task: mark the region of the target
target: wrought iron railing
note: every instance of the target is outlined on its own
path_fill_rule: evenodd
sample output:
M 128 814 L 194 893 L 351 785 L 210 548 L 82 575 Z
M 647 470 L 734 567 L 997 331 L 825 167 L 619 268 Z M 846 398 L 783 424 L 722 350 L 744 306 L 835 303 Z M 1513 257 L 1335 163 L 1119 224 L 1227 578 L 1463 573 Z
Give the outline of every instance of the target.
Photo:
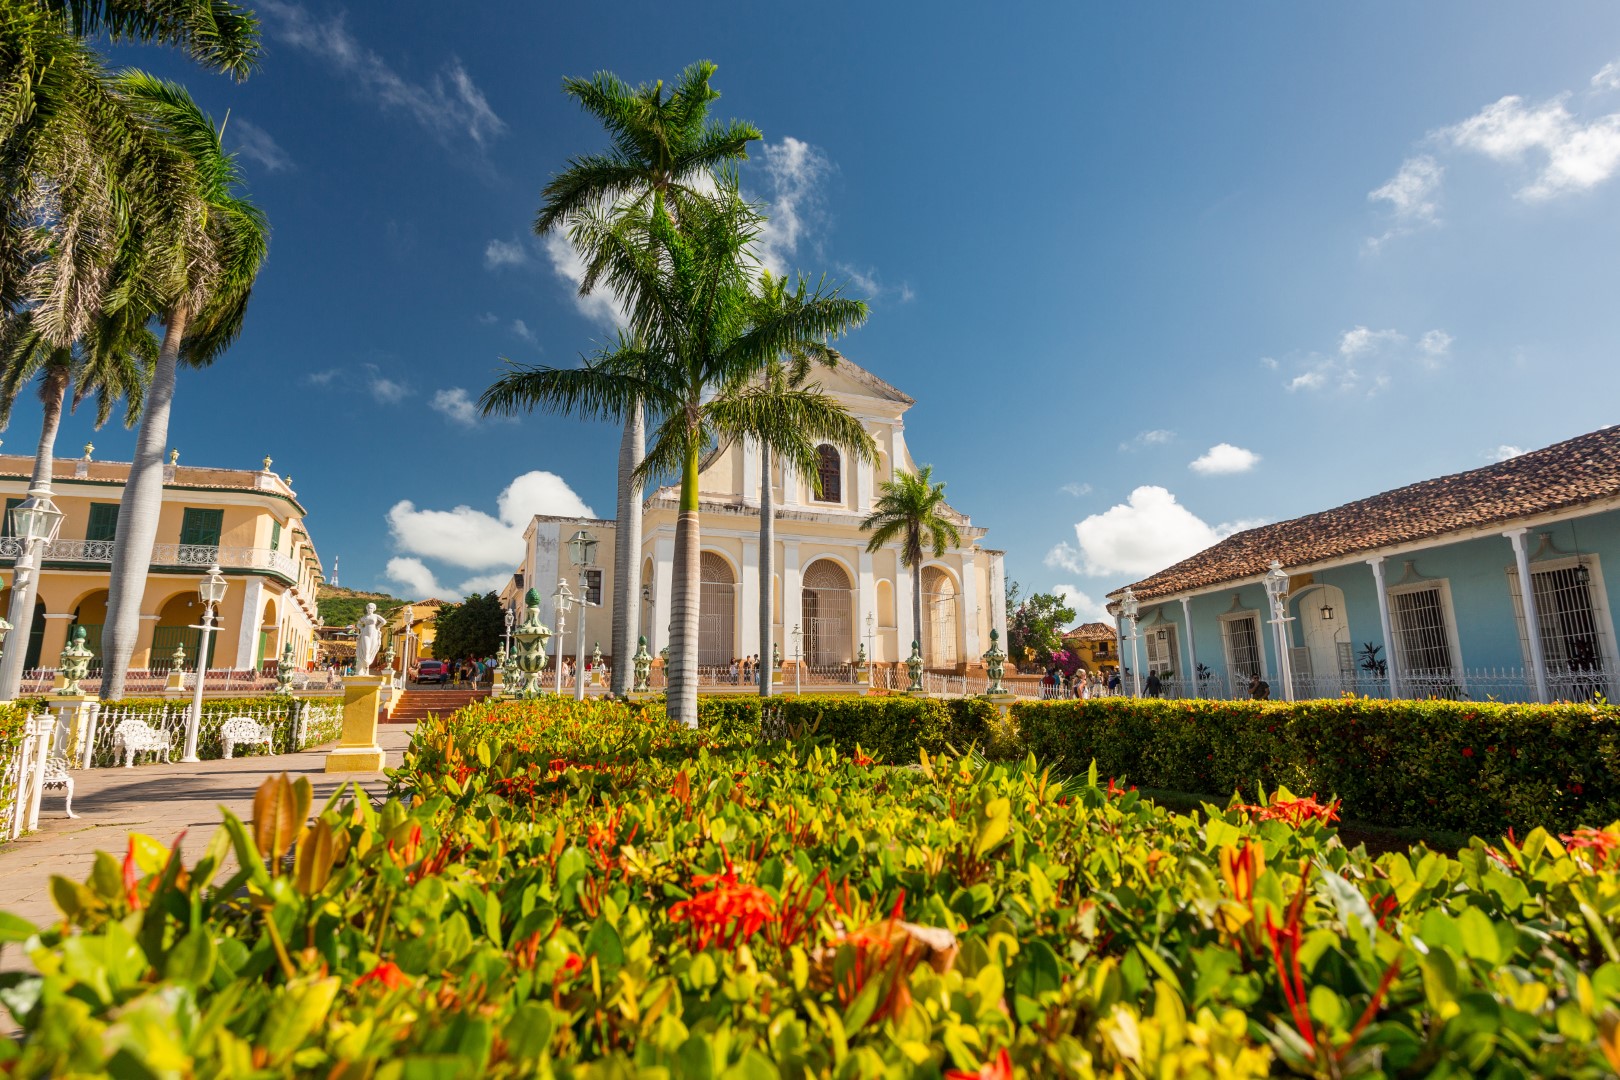
M 217 563 L 222 569 L 251 569 L 272 571 L 296 582 L 299 569 L 297 562 L 285 552 L 267 548 L 189 544 L 158 543 L 153 545 L 152 565 L 163 567 L 183 567 L 204 570 Z M 44 554 L 45 562 L 111 563 L 117 542 L 109 540 L 59 539 L 47 545 Z M 15 537 L 2 537 L 0 541 L 0 560 L 14 560 L 22 555 L 22 541 Z

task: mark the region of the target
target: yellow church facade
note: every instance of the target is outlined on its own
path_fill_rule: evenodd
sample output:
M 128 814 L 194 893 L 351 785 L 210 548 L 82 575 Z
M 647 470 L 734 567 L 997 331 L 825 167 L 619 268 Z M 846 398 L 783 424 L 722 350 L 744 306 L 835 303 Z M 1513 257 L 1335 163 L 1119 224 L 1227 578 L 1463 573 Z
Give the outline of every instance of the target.
M 131 670 L 166 669 L 176 644 L 184 645 L 188 667 L 195 661 L 199 635 L 193 628 L 200 620 L 199 579 L 217 562 L 229 583 L 211 649 L 211 668 L 243 671 L 263 668 L 290 642 L 300 666 L 313 658 L 317 584 L 323 579 L 321 563 L 304 524 L 305 512 L 285 479 L 271 471 L 167 465 L 157 538 L 140 611 L 141 626 Z M 57 539 L 45 550 L 33 627 L 14 631 L 5 648 L 27 648 L 27 670 L 54 669 L 74 625 L 84 625 L 98 671 L 118 508 L 130 464 L 86 458 L 55 462 L 51 497 L 64 515 Z M 33 467 L 33 457 L 0 454 L 0 490 L 8 510 L 26 495 Z M 0 567 L 10 570 L 21 550 L 6 514 L 0 539 Z M 11 589 L 0 590 L 0 613 L 9 611 Z
M 774 638 L 785 662 L 800 660 L 811 669 L 845 666 L 864 653 L 877 664 L 903 662 L 919 639 L 930 669 L 957 672 L 978 665 L 994 628 L 1005 642 L 1005 578 L 1001 551 L 982 545 L 985 530 L 951 508 L 962 545 L 921 565 L 923 625 L 913 626 L 912 570 L 901 563 L 898 544 L 869 554 L 860 522 L 870 513 L 882 483 L 918 466 L 906 442 L 904 416 L 915 400 L 846 359 L 816 380 L 859 419 L 877 445 L 877 460 L 864 463 L 837 446 L 819 448 L 817 475 L 805 477 L 773 460 L 769 478 L 776 517 L 771 588 Z M 711 452 L 700 473 L 701 568 L 699 662 L 708 674 L 724 673 L 734 659 L 761 655 L 759 525 L 762 454 L 750 440 Z M 600 542 L 586 588 L 602 605 L 585 611 L 586 654 L 599 642 L 605 656 L 610 648 L 616 531 L 613 521 L 536 516 L 526 530 L 524 559 L 505 594 L 510 605 L 532 584 L 542 596 L 542 620 L 555 629 L 554 593 L 560 577 L 578 592 L 578 573 L 570 564 L 566 541 L 582 527 Z M 664 486 L 646 498 L 640 550 L 639 628 L 655 655 L 669 643 L 678 489 Z M 576 653 L 578 608 L 569 614 L 562 651 Z

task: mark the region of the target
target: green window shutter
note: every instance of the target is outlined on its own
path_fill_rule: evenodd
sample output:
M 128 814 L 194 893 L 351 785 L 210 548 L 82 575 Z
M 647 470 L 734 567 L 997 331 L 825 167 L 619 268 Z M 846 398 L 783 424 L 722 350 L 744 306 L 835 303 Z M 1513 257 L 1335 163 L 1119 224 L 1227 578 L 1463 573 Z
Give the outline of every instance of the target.
M 183 545 L 218 546 L 222 532 L 223 510 L 200 508 L 184 508 L 179 543 Z
M 12 526 L 11 510 L 23 501 L 22 498 L 8 498 L 6 502 L 3 525 L 0 529 L 0 536 L 9 538 L 15 535 Z
M 91 503 L 86 539 L 90 541 L 115 541 L 119 505 L 115 503 Z
M 280 521 L 273 521 L 272 527 L 271 550 L 279 550 L 279 542 L 281 537 L 282 527 Z

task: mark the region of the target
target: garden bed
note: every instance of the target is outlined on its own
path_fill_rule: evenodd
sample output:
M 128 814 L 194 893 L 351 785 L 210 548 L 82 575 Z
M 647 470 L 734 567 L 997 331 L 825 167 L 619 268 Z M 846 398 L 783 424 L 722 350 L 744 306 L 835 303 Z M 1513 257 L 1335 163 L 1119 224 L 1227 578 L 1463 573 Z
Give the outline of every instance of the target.
M 1620 829 L 1473 842 L 1454 857 L 1425 852 L 1372 857 L 1339 842 L 1332 805 L 1283 793 L 1177 814 L 1094 772 L 1064 781 L 1042 768 L 920 753 L 897 770 L 869 750 L 740 729 L 683 730 L 664 721 L 661 707 L 554 701 L 486 704 L 419 725 L 385 807 L 360 798 L 311 807 L 307 783 L 268 782 L 248 823 L 229 821 L 199 860 L 137 836 L 84 882 L 53 885 L 66 919 L 43 930 L 0 915 L 0 939 L 25 942 L 40 973 L 0 976 L 27 1039 L 0 1047 L 14 1074 L 441 1076 L 893 1077 L 1391 1075 L 1605 1076 L 1614 1068 L 1620 1009 Z M 215 870 L 232 858 L 245 869 L 215 885 Z M 911 713 L 884 721 L 903 742 Z

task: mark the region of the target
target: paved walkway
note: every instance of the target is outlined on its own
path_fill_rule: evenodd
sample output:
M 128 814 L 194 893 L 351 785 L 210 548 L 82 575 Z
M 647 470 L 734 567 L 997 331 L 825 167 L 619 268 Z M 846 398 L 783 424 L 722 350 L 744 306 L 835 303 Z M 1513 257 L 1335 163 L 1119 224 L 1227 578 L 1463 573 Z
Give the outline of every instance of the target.
M 222 806 L 244 819 L 250 818 L 253 795 L 265 778 L 285 772 L 294 779 L 307 775 L 314 789 L 313 808 L 317 810 L 338 786 L 357 780 L 375 796 L 387 788 L 383 774 L 325 774 L 325 751 L 313 750 L 295 754 L 269 756 L 257 755 L 191 764 L 151 765 L 74 771 L 76 820 L 65 817 L 61 794 L 47 792 L 42 803 L 38 830 L 0 847 L 0 909 L 44 925 L 60 917 L 49 895 L 49 878 L 56 874 L 84 882 L 92 867 L 96 850 L 105 850 L 122 859 L 130 832 L 141 832 L 169 845 L 186 830 L 183 848 L 188 865 L 200 856 L 222 820 Z M 388 767 L 398 766 L 414 725 L 382 725 L 378 742 L 388 753 Z M 0 969 L 12 969 L 28 963 L 13 946 L 0 953 Z

